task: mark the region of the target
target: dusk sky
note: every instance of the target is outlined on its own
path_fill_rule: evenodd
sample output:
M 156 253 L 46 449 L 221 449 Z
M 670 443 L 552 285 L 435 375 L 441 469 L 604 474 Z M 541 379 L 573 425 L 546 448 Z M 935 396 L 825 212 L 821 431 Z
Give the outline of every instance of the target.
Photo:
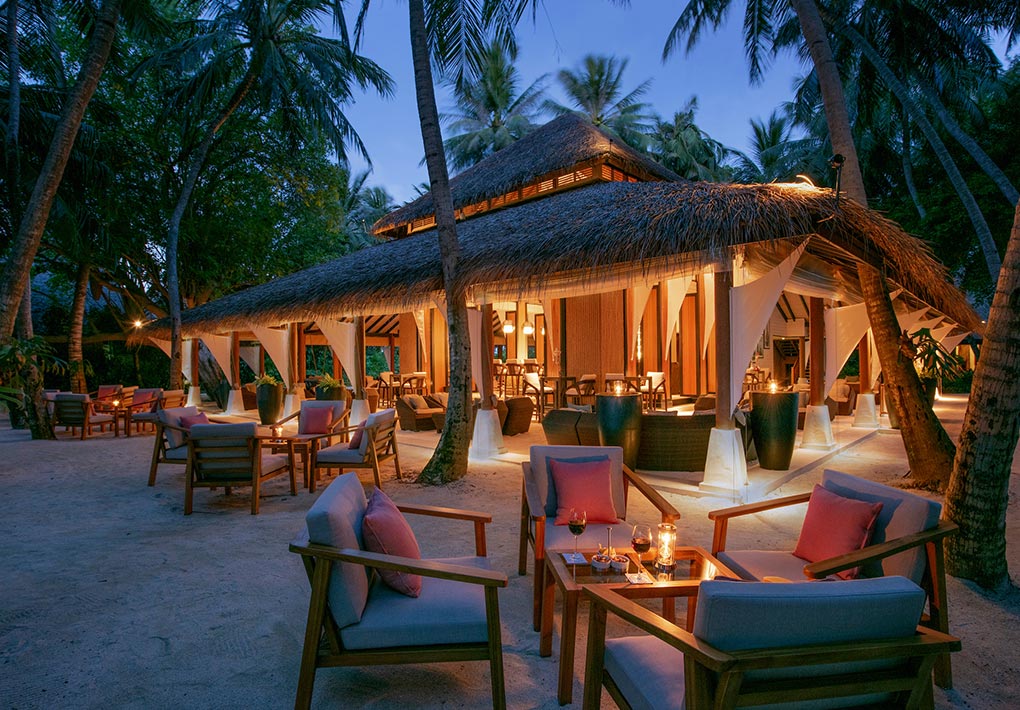
M 628 92 L 650 77 L 652 84 L 644 99 L 664 118 L 669 118 L 695 94 L 700 102 L 695 122 L 715 139 L 738 150 L 747 149 L 750 117 L 766 117 L 777 105 L 791 97 L 793 78 L 805 71 L 791 55 L 781 56 L 773 65 L 762 86 L 750 86 L 740 29 L 741 11 L 731 13 L 728 25 L 717 33 L 708 34 L 691 55 L 676 54 L 663 64 L 661 57 L 664 42 L 684 3 L 680 2 L 633 0 L 627 8 L 602 0 L 549 0 L 540 9 L 534 24 L 529 15 L 518 27 L 519 54 L 517 64 L 524 88 L 544 73 L 548 73 L 547 94 L 561 102 L 565 100 L 554 78 L 559 68 L 576 68 L 587 53 L 615 55 L 630 60 L 624 74 L 624 88 Z M 413 185 L 428 180 L 424 166 L 418 167 L 423 153 L 415 103 L 406 1 L 402 0 L 373 0 L 361 52 L 383 66 L 396 82 L 396 94 L 387 100 L 366 94 L 347 113 L 368 149 L 374 168 L 368 184 L 384 186 L 399 204 L 415 196 Z M 452 108 L 452 99 L 444 91 L 437 95 L 440 112 Z M 366 167 L 362 159 L 352 156 L 351 162 L 356 171 Z

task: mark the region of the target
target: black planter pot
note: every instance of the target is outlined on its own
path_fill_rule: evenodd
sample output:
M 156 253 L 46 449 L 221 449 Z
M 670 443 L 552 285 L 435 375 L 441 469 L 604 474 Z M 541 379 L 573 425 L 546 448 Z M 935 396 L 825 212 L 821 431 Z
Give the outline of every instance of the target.
M 282 412 L 284 397 L 284 386 L 281 384 L 274 385 L 262 384 L 257 387 L 256 392 L 256 403 L 261 424 L 266 425 L 272 424 L 279 421 Z
M 795 444 L 798 422 L 799 392 L 751 392 L 752 408 L 750 415 L 751 432 L 758 456 L 759 464 L 762 468 L 772 470 L 788 470 L 790 465 Z
M 632 470 L 636 465 L 640 439 L 642 407 L 642 396 L 638 393 L 621 395 L 597 394 L 597 418 L 600 444 L 604 446 L 621 446 L 623 450 L 623 461 Z
M 330 401 L 335 400 L 345 400 L 345 389 L 343 386 L 327 387 L 320 386 L 315 387 L 315 399 L 321 401 L 326 400 Z

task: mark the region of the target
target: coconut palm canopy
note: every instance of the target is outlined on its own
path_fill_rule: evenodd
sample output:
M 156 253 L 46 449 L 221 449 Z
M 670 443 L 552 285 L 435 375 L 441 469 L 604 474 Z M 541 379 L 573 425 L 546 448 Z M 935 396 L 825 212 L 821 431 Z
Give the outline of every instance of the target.
M 832 192 L 800 184 L 736 185 L 680 181 L 645 183 L 599 183 L 462 221 L 457 225 L 462 251 L 459 267 L 476 300 L 513 297 L 558 296 L 619 288 L 641 281 L 653 281 L 709 264 L 740 251 L 753 271 L 774 264 L 795 243 L 808 239 L 807 250 L 787 288 L 814 295 L 833 294 L 847 302 L 859 301 L 854 264 L 862 259 L 884 269 L 889 279 L 969 330 L 978 328 L 980 321 L 923 242 L 883 217 L 848 200 L 841 200 L 837 210 Z M 205 304 L 184 314 L 184 331 L 187 336 L 351 315 L 401 312 L 437 304 L 442 292 L 440 255 L 434 230 L 390 241 Z M 147 328 L 146 336 L 167 338 L 169 325 L 163 320 Z
M 626 145 L 621 138 L 595 126 L 577 114 L 568 114 L 555 119 L 536 129 L 510 146 L 497 152 L 451 179 L 450 184 L 455 210 L 483 200 L 493 198 L 555 172 L 572 168 L 588 161 L 607 160 L 620 169 L 645 180 L 682 180 L 678 175 Z M 376 234 L 387 232 L 400 225 L 434 214 L 434 204 L 430 192 L 379 220 L 372 228 Z

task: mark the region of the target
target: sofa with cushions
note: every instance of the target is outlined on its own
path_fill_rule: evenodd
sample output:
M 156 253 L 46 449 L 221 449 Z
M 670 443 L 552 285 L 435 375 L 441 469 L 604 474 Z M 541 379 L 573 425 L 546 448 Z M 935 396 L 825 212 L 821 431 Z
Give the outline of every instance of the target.
M 396 412 L 399 419 L 401 429 L 405 431 L 412 431 L 435 430 L 436 426 L 433 419 L 433 414 L 446 412 L 443 408 L 430 406 L 423 396 L 416 394 L 406 394 L 397 398 L 395 405 Z

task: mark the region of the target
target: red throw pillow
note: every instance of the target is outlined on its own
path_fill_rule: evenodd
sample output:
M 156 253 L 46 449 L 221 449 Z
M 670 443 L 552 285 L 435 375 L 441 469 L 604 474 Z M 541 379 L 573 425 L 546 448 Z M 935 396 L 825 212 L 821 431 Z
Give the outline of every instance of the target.
M 364 434 L 365 427 L 365 423 L 361 422 L 357 427 L 351 437 L 349 445 L 349 449 L 354 450 L 359 449 L 361 445 Z
M 820 561 L 862 549 L 870 540 L 876 519 L 884 506 L 881 502 L 872 503 L 846 498 L 834 493 L 819 485 L 814 485 L 794 555 L 810 562 Z M 838 573 L 841 578 L 848 579 L 855 578 L 858 573 L 858 567 Z
M 328 407 L 322 407 L 306 408 L 301 412 L 300 421 L 299 434 L 326 434 L 332 421 L 332 415 L 333 411 L 332 406 Z
M 200 424 L 208 424 L 210 422 L 205 412 L 200 412 L 194 415 L 183 415 L 180 419 L 180 426 L 185 429 L 189 430 L 193 425 Z
M 556 491 L 557 505 L 556 525 L 568 525 L 570 509 L 586 511 L 588 523 L 618 523 L 618 518 L 612 495 L 611 474 L 611 463 L 608 457 L 593 460 L 581 461 L 549 459 L 547 463 L 550 469 Z
M 367 551 L 416 559 L 421 559 L 420 550 L 414 534 L 402 513 L 385 493 L 376 487 L 370 497 L 362 523 L 364 546 Z M 422 588 L 422 576 L 392 570 L 378 569 L 382 581 L 396 591 L 411 597 L 418 597 Z

